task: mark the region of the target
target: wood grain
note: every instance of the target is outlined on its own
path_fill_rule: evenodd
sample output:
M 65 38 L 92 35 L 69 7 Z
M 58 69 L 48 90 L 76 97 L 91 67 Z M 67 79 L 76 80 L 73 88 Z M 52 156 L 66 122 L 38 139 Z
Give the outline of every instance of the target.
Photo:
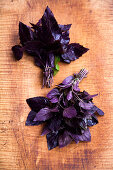
M 53 170 L 73 169 L 84 170 L 102 170 L 113 169 L 113 1 L 111 0 L 45 0 L 0 0 L 0 113 L 0 170 Z M 55 16 L 59 23 L 64 24 L 72 23 L 72 27 L 70 31 L 71 42 L 77 42 L 89 48 L 90 50 L 78 60 L 68 65 L 60 63 L 60 71 L 54 79 L 54 85 L 59 83 L 67 76 L 79 71 L 83 67 L 87 68 L 89 72 L 87 79 L 83 80 L 80 86 L 82 90 L 86 90 L 92 94 L 99 93 L 99 96 L 94 99 L 95 104 L 101 108 L 105 113 L 105 117 L 99 117 L 99 124 L 91 128 L 92 140 L 90 143 L 79 143 L 77 146 L 74 142 L 68 146 L 62 149 L 56 148 L 48 152 L 46 141 L 46 137 L 41 137 L 40 134 L 43 126 L 35 127 L 25 127 L 25 120 L 30 110 L 26 103 L 27 98 L 41 95 L 45 96 L 50 89 L 45 89 L 41 90 L 41 70 L 35 66 L 33 60 L 30 56 L 24 55 L 23 59 L 18 62 L 14 60 L 11 50 L 11 47 L 19 42 L 18 35 L 18 22 L 21 21 L 29 25 L 29 21 L 36 23 L 42 15 L 47 5 L 51 8 Z

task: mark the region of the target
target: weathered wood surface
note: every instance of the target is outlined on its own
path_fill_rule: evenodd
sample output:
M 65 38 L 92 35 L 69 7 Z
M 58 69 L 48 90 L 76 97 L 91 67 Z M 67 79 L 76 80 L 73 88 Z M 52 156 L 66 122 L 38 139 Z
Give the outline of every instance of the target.
M 81 170 L 106 169 L 113 169 L 113 74 L 113 0 L 34 0 L 0 0 L 0 113 L 0 170 L 51 170 L 76 169 Z M 74 142 L 68 146 L 62 149 L 56 148 L 50 151 L 48 151 L 46 143 L 46 137 L 40 137 L 42 126 L 36 127 L 25 127 L 25 122 L 27 115 L 30 110 L 26 103 L 26 98 L 42 95 L 45 96 L 50 89 L 45 89 L 41 90 L 41 70 L 34 65 L 33 59 L 29 56 L 24 55 L 23 59 L 18 62 L 14 60 L 11 50 L 12 46 L 19 42 L 18 37 L 18 22 L 21 21 L 29 25 L 29 21 L 36 23 L 42 15 L 47 5 L 51 8 L 58 22 L 62 24 L 72 23 L 72 27 L 70 31 L 71 42 L 77 42 L 91 49 L 83 57 L 67 66 L 66 64 L 60 64 L 60 71 L 54 79 L 54 85 L 61 82 L 65 77 L 80 70 L 83 66 L 89 70 L 89 74 L 87 78 L 81 82 L 80 86 L 82 90 L 86 89 L 91 94 L 99 93 L 99 96 L 94 99 L 94 101 L 105 113 L 105 117 L 99 117 L 99 124 L 91 128 L 92 140 L 90 143 L 81 143 L 77 145 Z

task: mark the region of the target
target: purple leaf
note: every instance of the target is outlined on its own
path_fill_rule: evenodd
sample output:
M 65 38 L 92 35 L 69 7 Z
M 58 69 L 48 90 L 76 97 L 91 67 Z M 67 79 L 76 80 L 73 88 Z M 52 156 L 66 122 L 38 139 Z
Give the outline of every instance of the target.
M 47 135 L 47 134 L 51 132 L 51 131 L 48 127 L 48 125 L 46 125 L 43 130 L 41 136 Z
M 71 48 L 72 46 L 74 50 L 76 56 L 79 57 L 81 56 L 89 50 L 89 49 L 84 47 L 78 43 L 74 43 L 70 44 Z
M 59 136 L 58 142 L 59 144 L 59 148 L 63 147 L 71 143 L 72 139 L 66 131 L 65 130 L 63 134 Z
M 64 117 L 71 118 L 76 117 L 77 113 L 76 108 L 75 110 L 74 106 L 71 106 L 69 107 L 65 109 L 64 108 L 63 115 Z
M 79 142 L 79 140 L 77 136 L 79 136 L 73 133 L 69 132 L 68 133 L 71 137 L 76 143 L 77 145 Z
M 31 41 L 34 39 L 33 34 L 33 32 L 30 27 L 26 25 L 21 22 L 19 22 L 19 33 L 20 41 L 22 45 L 25 45 L 26 42 Z
M 33 121 L 37 113 L 33 111 L 29 111 L 31 112 L 29 113 L 25 124 L 27 126 L 31 126 L 38 125 L 44 122 L 38 121 Z
M 63 61 L 67 63 L 71 63 L 69 62 L 73 61 L 77 59 L 77 56 L 75 56 L 74 50 L 67 46 L 67 50 L 65 50 L 64 54 L 61 55 Z
M 28 53 L 32 55 L 40 55 L 40 50 L 43 48 L 45 48 L 45 46 L 42 42 L 34 40 L 35 41 L 30 41 L 26 42 L 25 47 L 24 45 L 24 50 Z
M 70 64 L 71 61 L 68 59 L 64 59 L 64 62 Z
M 48 150 L 50 150 L 56 147 L 57 145 L 58 147 L 58 133 L 56 132 L 52 132 L 46 135 L 48 147 Z
M 87 125 L 89 126 L 93 126 L 97 124 L 98 122 L 98 120 L 96 116 L 95 115 L 94 113 L 92 116 L 87 119 Z
M 57 104 L 55 107 L 50 109 L 52 113 L 53 112 L 59 112 L 59 109 Z
M 64 106 L 68 106 L 68 100 L 64 98 L 63 97 L 63 102 Z
M 35 98 L 30 98 L 26 100 L 26 101 L 29 106 L 33 111 L 37 112 L 41 109 L 47 106 L 49 106 L 49 100 L 47 98 L 43 97 L 33 97 Z
M 70 63 L 69 62 L 69 61 L 73 61 L 77 59 L 81 56 L 86 52 L 88 51 L 88 48 L 86 48 L 77 43 L 72 43 L 68 45 L 67 46 L 65 49 L 65 53 L 61 55 L 62 58 L 64 62 Z
M 80 111 L 86 115 L 90 115 L 91 116 L 93 114 L 97 111 L 97 107 L 94 105 L 90 110 L 86 110 L 82 108 L 80 108 Z
M 82 135 L 78 135 L 77 137 L 79 141 L 88 141 L 86 142 L 91 141 L 91 137 L 90 130 L 88 128 L 87 131 L 86 129 Z
M 46 48 L 46 52 L 47 51 L 54 54 L 55 55 L 59 55 L 63 53 L 63 48 L 60 42 L 61 41 L 56 41 L 50 44 L 47 44 L 45 50 Z
M 44 13 L 44 14 L 40 20 L 39 24 L 37 24 L 37 28 L 35 25 L 35 29 L 37 30 L 37 38 L 41 41 L 42 41 L 47 44 L 49 43 L 53 43 L 55 41 L 60 39 L 61 35 L 60 29 L 56 20 L 52 12 L 49 8 L 50 7 L 47 7 Z
M 79 104 L 79 106 L 86 110 L 90 110 L 94 105 L 94 104 L 90 102 L 88 103 L 87 103 L 83 101 L 84 102 L 80 101 Z
M 95 107 L 97 108 L 96 112 L 101 116 L 105 115 L 104 114 L 104 112 L 96 106 Z
M 60 41 L 60 42 L 62 45 L 66 45 L 69 44 L 70 39 L 69 36 L 69 31 L 64 32 L 62 33 L 62 37 Z
M 74 133 L 79 134 L 80 131 L 81 133 L 81 129 L 79 125 L 79 119 L 77 118 L 71 118 L 73 119 L 69 118 L 71 119 L 65 119 L 66 129 Z
M 50 100 L 51 103 L 58 103 L 59 100 L 58 97 L 54 96 L 56 97 L 54 97 L 51 99 Z
M 59 130 L 62 126 L 61 125 L 61 117 L 59 115 L 58 117 L 54 116 L 56 117 L 52 118 L 49 124 L 49 128 L 50 130 L 55 132 Z
M 72 96 L 72 91 L 69 91 L 67 95 L 67 99 L 68 101 L 72 99 L 73 95 Z
M 43 108 L 37 113 L 35 118 L 34 121 L 44 121 L 49 119 L 54 116 L 53 115 L 52 113 L 54 112 L 58 112 L 58 107 L 52 108 L 44 107 L 46 108 Z
M 73 89 L 76 91 L 80 91 L 80 89 L 78 85 L 79 85 L 79 82 L 76 82 L 76 80 L 73 86 Z
M 73 76 L 69 76 L 63 80 L 62 84 L 65 85 L 70 84 L 74 78 Z
M 60 25 L 59 23 L 59 26 L 62 32 L 68 31 L 71 27 L 72 24 L 64 25 Z
M 80 98 L 81 98 L 88 101 L 92 99 L 94 97 L 98 95 L 99 94 L 92 95 L 91 96 L 88 92 L 84 91 L 80 94 Z
M 72 86 L 72 83 L 66 85 L 62 84 L 56 85 L 59 87 L 63 89 L 64 89 L 68 88 Z
M 45 11 L 44 15 L 47 21 L 48 19 L 49 23 L 49 27 L 50 26 L 52 31 L 54 32 L 58 32 L 59 28 L 58 24 L 52 12 L 48 6 L 47 7 Z
M 89 93 L 84 90 L 82 93 L 84 97 L 89 95 Z
M 47 95 L 47 98 L 52 99 L 54 96 L 59 95 L 60 95 L 59 90 L 56 88 L 52 89 Z
M 87 129 L 87 131 L 86 129 L 82 135 L 77 135 L 69 132 L 70 135 L 77 144 L 79 141 L 87 141 L 85 142 L 91 141 L 91 135 L 89 129 Z
M 12 50 L 14 55 L 17 60 L 20 60 L 22 58 L 23 54 L 23 49 L 20 45 L 16 45 L 12 47 Z
M 88 94 L 88 95 L 83 98 L 83 99 L 90 100 L 94 97 L 98 95 L 99 94 L 91 95 Z
M 43 108 L 37 113 L 35 119 L 34 117 L 34 121 L 44 121 L 49 119 L 54 115 L 50 112 L 52 111 L 47 107 Z
M 49 8 L 50 7 L 47 7 L 42 18 L 41 18 L 37 24 L 37 27 L 33 25 L 34 28 L 38 30 L 38 35 L 40 34 L 41 36 L 39 37 L 44 37 L 42 41 L 45 40 L 45 43 L 53 43 L 55 41 L 60 41 L 61 44 L 68 44 L 70 39 L 69 38 L 69 30 L 71 26 L 72 25 L 58 25 L 58 24 L 52 12 Z

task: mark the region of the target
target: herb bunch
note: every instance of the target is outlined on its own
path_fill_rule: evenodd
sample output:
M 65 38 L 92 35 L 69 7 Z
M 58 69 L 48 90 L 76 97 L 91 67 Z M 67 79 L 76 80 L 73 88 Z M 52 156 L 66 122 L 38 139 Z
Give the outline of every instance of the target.
M 77 143 L 80 141 L 87 141 L 85 142 L 91 141 L 91 136 L 89 128 L 91 126 L 97 125 L 98 121 L 96 114 L 100 115 L 104 115 L 104 112 L 94 105 L 93 101 L 93 97 L 97 96 L 97 94 L 93 95 L 91 95 L 87 92 L 85 91 L 81 92 L 79 86 L 80 81 L 86 76 L 88 72 L 86 69 L 82 69 L 78 74 L 75 74 L 64 79 L 62 83 L 58 85 L 48 93 L 46 98 L 44 97 L 36 97 L 27 99 L 27 102 L 31 109 L 31 110 L 27 118 L 26 123 L 27 126 L 32 125 L 38 125 L 44 123 L 45 123 L 45 126 L 43 130 L 42 135 L 46 135 L 47 139 L 48 148 L 49 150 L 55 148 L 56 146 L 63 147 L 67 145 L 73 141 L 73 140 Z
M 62 25 L 58 24 L 51 10 L 47 7 L 42 17 L 36 24 L 30 23 L 31 27 L 26 25 L 21 22 L 19 22 L 19 31 L 20 45 L 16 45 L 12 47 L 12 50 L 16 59 L 19 60 L 22 58 L 24 52 L 34 57 L 35 62 L 36 66 L 40 67 L 43 71 L 43 86 L 50 87 L 53 82 L 53 75 L 55 75 L 59 71 L 59 67 L 58 62 L 60 61 L 68 63 L 77 59 L 81 56 L 86 52 L 88 51 L 88 49 L 77 43 L 71 43 L 69 44 L 70 39 L 69 36 L 69 30 L 71 26 L 71 24 L 66 25 Z

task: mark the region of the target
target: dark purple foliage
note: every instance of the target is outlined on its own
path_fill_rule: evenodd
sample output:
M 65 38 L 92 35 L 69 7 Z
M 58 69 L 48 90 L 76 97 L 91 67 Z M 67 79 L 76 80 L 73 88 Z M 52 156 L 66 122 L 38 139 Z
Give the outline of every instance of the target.
M 20 43 L 23 45 L 25 45 L 26 42 L 34 40 L 34 35 L 33 37 L 34 34 L 30 27 L 26 25 L 21 22 L 19 22 L 19 33 Z
M 52 131 L 56 132 L 64 127 L 62 125 L 61 122 L 62 124 L 61 116 L 54 116 L 53 119 L 52 118 L 48 124 L 49 129 Z
M 59 148 L 63 147 L 71 143 L 72 139 L 69 135 L 67 131 L 64 131 L 64 133 L 60 135 L 58 140 Z
M 78 91 L 80 91 L 79 84 L 79 82 L 75 82 L 73 86 L 73 90 Z
M 22 47 L 19 45 L 12 47 L 12 50 L 16 59 L 19 60 L 22 58 L 23 54 L 24 51 L 30 55 L 34 57 L 35 64 L 43 70 L 43 86 L 50 87 L 53 81 L 53 75 L 55 75 L 59 70 L 58 62 L 61 61 L 68 63 L 77 59 L 81 56 L 86 52 L 88 51 L 88 49 L 77 43 L 73 43 L 69 44 L 70 40 L 69 35 L 69 30 L 71 26 L 71 24 L 66 25 L 62 25 L 58 24 L 51 10 L 50 10 L 48 6 L 45 10 L 44 14 L 40 20 L 36 24 L 30 23 L 31 27 L 24 24 L 25 23 L 19 22 L 19 36 Z M 59 58 L 57 62 L 55 62 L 55 57 Z
M 16 45 L 12 47 L 12 50 L 16 59 L 16 60 L 20 60 L 22 58 L 23 54 L 23 50 L 21 46 L 20 45 Z
M 72 86 L 72 82 L 66 85 L 62 84 L 56 85 L 59 87 L 63 89 L 66 89 Z
M 71 83 L 74 78 L 73 76 L 69 76 L 63 80 L 62 84 L 66 85 Z
M 71 24 L 65 25 L 60 25 L 59 23 L 59 26 L 62 32 L 66 32 L 67 31 L 71 28 Z
M 44 121 L 50 119 L 52 116 L 52 114 L 49 108 L 45 107 L 46 108 L 43 108 L 37 113 L 35 119 L 34 117 L 34 121 Z
M 82 108 L 80 108 L 81 112 L 86 115 L 88 116 L 89 114 L 89 116 L 93 115 L 93 112 L 94 114 L 97 110 L 97 107 L 94 105 L 90 110 L 86 110 Z
M 96 107 L 97 108 L 96 112 L 100 115 L 103 116 L 104 114 L 104 112 L 100 109 Z
M 68 101 L 72 99 L 73 95 L 72 91 L 69 91 L 67 95 L 67 99 Z
M 69 133 L 70 135 L 77 144 L 79 141 L 84 141 L 88 142 L 91 141 L 91 135 L 89 129 L 87 127 L 87 130 L 83 131 L 83 134 L 79 135 L 71 133 Z
M 45 122 L 45 126 L 43 130 L 42 135 L 46 135 L 47 139 L 48 148 L 49 150 L 55 148 L 56 146 L 63 147 L 69 144 L 73 140 L 77 143 L 80 141 L 87 141 L 85 142 L 91 141 L 91 135 L 88 127 L 96 125 L 98 122 L 98 118 L 97 120 L 96 113 L 100 115 L 104 115 L 103 111 L 94 105 L 92 101 L 94 97 L 98 95 L 91 95 L 86 92 L 87 91 L 80 92 L 79 87 L 79 83 L 87 74 L 88 73 L 86 69 L 82 69 L 78 74 L 74 74 L 74 76 L 70 76 L 65 79 L 64 80 L 61 84 L 57 86 L 58 87 L 53 89 L 47 94 L 47 98 L 41 97 L 39 97 L 27 99 L 27 103 L 28 103 L 32 110 L 29 114 L 26 123 L 26 125 L 37 125 L 41 123 Z
M 56 88 L 52 89 L 47 95 L 48 100 L 49 99 L 53 99 L 51 98 L 58 96 L 56 95 L 60 95 L 60 93 L 58 89 L 59 88 Z
M 76 117 L 77 113 L 77 112 L 74 106 L 70 106 L 70 107 L 64 109 L 63 114 L 63 116 L 68 118 L 72 118 Z
M 54 108 L 51 108 L 51 109 L 47 107 L 46 107 L 44 108 L 43 108 L 37 113 L 35 119 L 34 117 L 34 121 L 44 121 L 49 119 L 53 116 L 55 115 L 52 113 L 57 112 L 58 112 L 58 107 Z
M 46 135 L 52 131 L 48 128 L 48 125 L 46 125 L 43 129 L 41 136 Z
M 98 94 L 93 95 L 89 95 L 89 94 L 83 98 L 86 100 L 90 100 L 94 97 L 98 95 Z
M 47 106 L 49 106 L 49 100 L 47 98 L 43 97 L 32 97 L 34 98 L 30 98 L 26 100 L 27 103 L 33 111 L 37 112 L 41 109 Z
M 94 114 L 88 118 L 87 121 L 87 125 L 89 126 L 93 126 L 97 124 L 98 122 L 98 120 L 95 114 Z
M 83 101 L 80 101 L 79 104 L 80 107 L 86 110 L 90 110 L 93 106 L 93 103 L 91 102 L 87 103 Z
M 26 126 L 30 126 L 31 124 L 31 126 L 36 125 L 38 125 L 44 122 L 38 121 L 34 121 L 34 119 L 37 113 L 33 111 L 30 111 L 29 115 L 28 116 L 25 124 Z
M 49 101 L 52 103 L 57 103 L 59 101 L 58 97 L 54 96 L 56 97 L 54 97 Z
M 56 147 L 57 145 L 58 147 L 58 132 L 51 132 L 46 135 L 48 147 L 48 150 L 50 150 Z
M 64 50 L 65 50 L 65 53 L 61 55 L 62 58 L 64 62 L 69 63 L 72 61 L 76 60 L 77 59 L 89 50 L 90 49 L 85 48 L 79 44 L 73 43 L 68 45 L 67 45 Z

